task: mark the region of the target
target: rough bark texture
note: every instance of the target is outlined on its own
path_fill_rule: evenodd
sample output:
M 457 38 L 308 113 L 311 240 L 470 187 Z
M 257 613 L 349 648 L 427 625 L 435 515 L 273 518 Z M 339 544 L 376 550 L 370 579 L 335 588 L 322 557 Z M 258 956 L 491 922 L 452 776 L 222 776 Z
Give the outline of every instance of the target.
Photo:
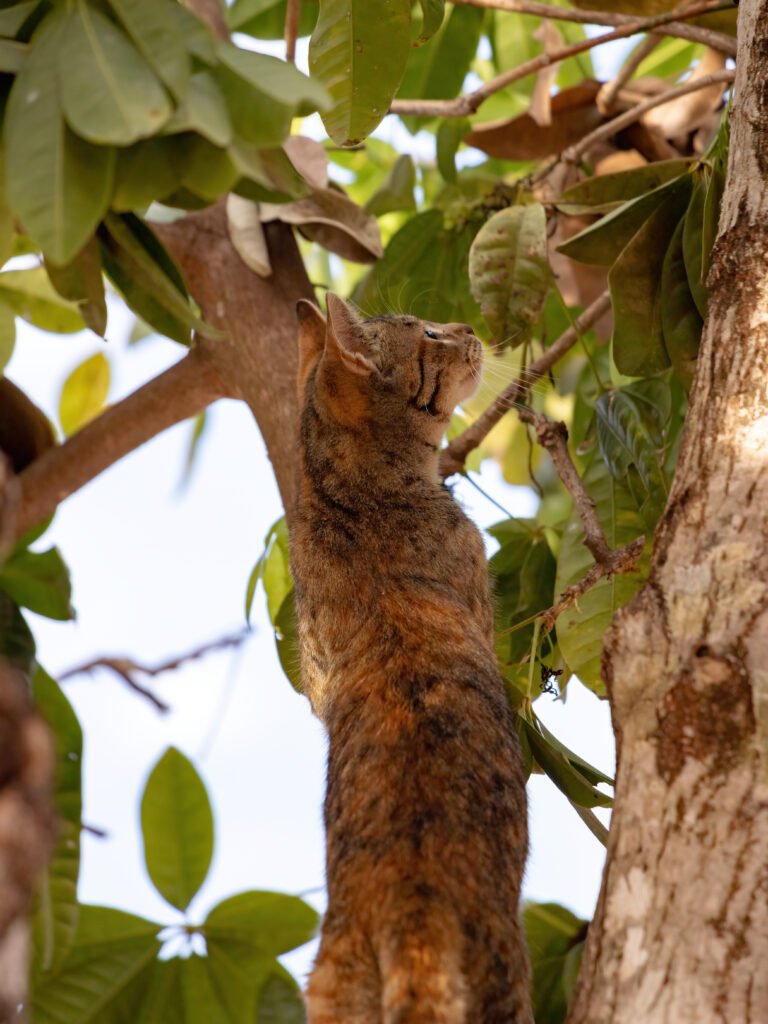
M 53 766 L 53 750 L 48 731 L 33 709 L 24 676 L 4 662 L 0 662 L 0 1023 L 16 1018 L 16 1008 L 26 995 L 29 955 L 29 933 L 28 910 L 35 886 L 49 854 L 54 824 L 51 807 L 51 789 Z
M 710 1024 L 756 1024 L 768 1020 L 768 785 L 766 770 L 768 691 L 768 89 L 768 3 L 764 0 L 741 0 L 738 71 L 727 187 L 710 281 L 711 298 L 685 441 L 670 501 L 657 535 L 651 578 L 636 599 L 618 615 L 607 638 L 604 665 L 619 746 L 617 795 L 602 891 L 568 1024 Z

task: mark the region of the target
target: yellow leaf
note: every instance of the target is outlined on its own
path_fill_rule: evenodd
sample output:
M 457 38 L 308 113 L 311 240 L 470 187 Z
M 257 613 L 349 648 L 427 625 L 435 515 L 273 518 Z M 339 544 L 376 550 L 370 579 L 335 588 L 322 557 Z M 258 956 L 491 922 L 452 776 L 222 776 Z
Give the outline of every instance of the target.
M 74 433 L 96 416 L 104 406 L 110 386 L 110 365 L 105 355 L 97 353 L 76 367 L 64 382 L 59 403 L 59 419 L 63 433 L 68 436 Z

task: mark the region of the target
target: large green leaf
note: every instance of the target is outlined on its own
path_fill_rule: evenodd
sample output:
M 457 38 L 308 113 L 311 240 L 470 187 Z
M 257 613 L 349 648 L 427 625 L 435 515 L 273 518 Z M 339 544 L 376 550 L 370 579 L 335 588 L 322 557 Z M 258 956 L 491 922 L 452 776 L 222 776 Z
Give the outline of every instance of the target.
M 675 189 L 664 200 L 651 214 L 624 249 L 610 270 L 608 278 L 614 316 L 613 351 L 614 362 L 621 373 L 631 376 L 651 376 L 669 366 L 670 362 L 664 343 L 662 327 L 662 291 L 661 286 L 663 259 L 659 256 L 666 251 L 678 221 L 683 216 L 688 200 L 688 190 Z
M 276 644 L 278 655 L 283 671 L 291 684 L 297 692 L 302 693 L 300 666 L 300 653 L 298 637 L 298 630 L 295 606 L 295 593 L 292 589 L 286 596 L 274 621 Z
M 304 1005 L 298 985 L 285 971 L 276 970 L 267 977 L 258 994 L 257 1009 L 257 1024 L 304 1024 L 306 1019 Z
M 668 199 L 681 196 L 686 198 L 690 195 L 691 183 L 690 175 L 685 174 L 615 208 L 599 220 L 557 247 L 558 251 L 580 262 L 608 267 L 613 263 L 655 210 Z
M 145 207 L 155 200 L 160 200 L 174 192 L 179 186 L 183 170 L 178 166 L 177 139 L 162 136 L 139 142 L 118 152 L 115 174 L 115 187 L 111 205 L 114 210 L 125 212 Z
M 411 52 L 397 96 L 403 98 L 453 98 L 458 94 L 476 53 L 485 15 L 483 10 L 467 6 L 454 6 L 440 28 L 426 44 Z M 409 128 L 413 130 L 424 122 L 423 118 L 409 118 L 404 119 Z
M 0 377 L 4 372 L 6 367 L 14 351 L 16 334 L 15 321 L 15 314 L 6 302 L 0 301 Z
M 170 747 L 156 765 L 147 782 L 141 804 L 141 822 L 147 870 L 157 890 L 175 907 L 185 910 L 206 878 L 213 853 L 214 837 L 213 816 L 204 783 L 189 760 L 174 747 Z
M 551 744 L 538 728 L 538 722 L 534 717 L 533 721 L 525 720 L 526 737 L 534 760 L 557 787 L 561 790 L 571 803 L 583 808 L 606 807 L 612 805 L 612 798 L 596 788 L 582 771 L 577 763 L 573 762 L 560 750 Z
M 523 921 L 531 959 L 534 1014 L 536 1021 L 548 1024 L 561 1024 L 565 1019 L 575 977 L 583 948 L 588 922 L 579 918 L 564 907 L 555 903 L 536 903 L 526 902 L 523 906 Z
M 47 257 L 60 264 L 68 263 L 89 239 L 108 206 L 112 188 L 114 165 L 114 150 L 93 146 L 70 131 L 63 121 L 57 63 L 64 36 L 65 15 L 58 9 L 44 19 L 33 38 L 31 50 L 11 90 L 5 119 L 6 183 L 9 202 L 26 230 L 41 246 Z
M 250 621 L 251 608 L 257 584 L 261 580 L 265 590 L 270 618 L 274 625 L 284 600 L 293 587 L 290 565 L 289 536 L 286 519 L 282 516 L 270 528 L 264 540 L 264 550 L 253 569 L 248 582 L 246 597 L 246 619 Z
M 615 612 L 627 602 L 644 581 L 648 566 L 647 551 L 641 559 L 639 570 L 601 580 L 579 597 L 579 601 L 565 610 L 557 620 L 557 635 L 561 653 L 569 669 L 590 689 L 602 696 L 605 692 L 600 672 L 600 662 L 603 638 Z M 645 525 L 629 492 L 613 478 L 601 458 L 594 456 L 583 478 L 588 493 L 594 502 L 609 545 L 617 549 L 645 533 Z M 563 534 L 559 551 L 556 585 L 557 594 L 582 579 L 595 560 L 583 544 L 584 533 L 580 518 L 573 512 Z
M 32 967 L 34 975 L 56 970 L 73 944 L 79 916 L 77 893 L 80 853 L 81 810 L 82 732 L 77 716 L 59 686 L 39 665 L 32 676 L 32 690 L 36 706 L 52 732 L 56 751 L 54 794 L 53 798 L 57 818 L 55 844 L 45 872 L 39 884 L 33 919 L 34 956 Z
M 39 1024 L 132 1024 L 146 989 L 146 984 L 139 984 L 145 971 L 147 977 L 161 947 L 156 937 L 162 926 L 112 908 L 82 905 L 74 944 L 59 970 L 33 979 L 31 998 L 32 1019 Z
M 58 53 L 62 106 L 67 123 L 79 136 L 91 142 L 124 146 L 156 133 L 171 114 L 173 105 L 153 70 L 124 33 L 107 17 L 83 0 L 76 0 L 76 5 L 68 10 Z
M 232 125 L 224 95 L 211 74 L 206 71 L 198 71 L 190 78 L 184 99 L 164 128 L 164 132 L 196 131 L 215 146 L 228 146 L 232 141 Z
M 32 671 L 35 653 L 35 643 L 31 632 L 17 605 L 4 591 L 0 588 L 0 657 L 27 673 Z
M 333 104 L 322 116 L 327 132 L 338 145 L 355 146 L 368 136 L 384 117 L 402 78 L 410 48 L 411 0 L 321 0 L 319 17 L 310 41 L 309 64 L 312 75 L 325 85 Z
M 428 40 L 438 31 L 442 24 L 445 13 L 445 5 L 444 0 L 419 0 L 419 5 L 421 9 L 422 18 L 421 25 L 416 45 L 420 45 Z
M 509 207 L 494 214 L 482 227 L 473 241 L 469 256 L 469 270 L 472 294 L 478 303 L 495 343 L 515 347 L 528 341 L 541 313 L 551 277 L 547 255 L 546 218 L 542 204 L 534 203 L 529 205 Z
M 109 361 L 102 352 L 98 352 L 85 360 L 70 373 L 63 384 L 59 402 L 59 419 L 64 435 L 68 436 L 76 432 L 101 412 L 106 402 L 110 385 L 111 373 Z
M 703 320 L 707 316 L 708 292 L 703 280 L 704 257 L 703 246 L 704 212 L 711 174 L 708 169 L 701 171 L 697 176 L 684 221 L 682 246 L 689 287 L 699 313 Z
M 106 331 L 107 319 L 107 311 L 100 257 L 96 239 L 92 238 L 70 263 L 60 267 L 46 260 L 45 267 L 49 279 L 58 293 L 67 300 L 76 302 L 78 310 L 86 324 L 96 333 L 103 337 Z
M 22 0 L 22 2 L 14 3 L 0 11 L 0 36 L 10 38 L 15 37 L 26 21 L 38 6 L 38 0 Z
M 110 5 L 137 47 L 159 77 L 179 101 L 185 97 L 190 76 L 190 59 L 184 44 L 184 38 L 178 33 L 171 3 L 166 0 L 109 0 Z
M 402 155 L 395 162 L 386 181 L 371 197 L 366 203 L 364 209 L 369 213 L 375 216 L 380 216 L 388 212 L 404 210 L 411 211 L 416 209 L 414 190 L 416 181 L 414 163 L 409 155 Z
M 214 941 L 221 947 L 237 951 L 241 958 L 261 961 L 266 957 L 274 957 L 304 944 L 315 935 L 319 916 L 310 906 L 298 897 L 280 893 L 264 891 L 248 891 L 224 900 L 210 911 L 201 929 L 207 940 Z
M 71 301 L 65 299 L 53 288 L 47 275 L 43 268 L 36 267 L 24 270 L 6 271 L 0 274 L 0 299 L 18 315 L 41 330 L 59 333 L 73 333 L 84 329 L 85 325 L 76 305 Z
M 633 199 L 651 192 L 660 186 L 682 176 L 691 167 L 692 159 L 676 159 L 652 163 L 620 172 L 589 177 L 566 190 L 557 202 L 558 208 L 569 214 L 608 212 Z
M 685 265 L 683 249 L 683 219 L 678 224 L 667 248 L 662 267 L 661 284 L 661 321 L 664 344 L 673 368 L 686 388 L 690 388 L 693 379 L 703 326 L 703 321 L 690 290 Z
M 33 552 L 27 549 L 17 550 L 7 559 L 0 570 L 0 587 L 19 605 L 46 617 L 62 621 L 72 619 L 74 614 L 71 604 L 71 583 L 68 569 L 56 547 L 43 552 Z
M 406 311 L 423 319 L 438 322 L 467 322 L 480 328 L 479 310 L 469 291 L 467 268 L 469 251 L 478 224 L 469 220 L 451 230 L 443 227 L 443 216 L 439 210 L 432 209 L 411 217 L 391 239 L 383 257 L 361 281 L 353 295 L 354 300 L 367 315 Z

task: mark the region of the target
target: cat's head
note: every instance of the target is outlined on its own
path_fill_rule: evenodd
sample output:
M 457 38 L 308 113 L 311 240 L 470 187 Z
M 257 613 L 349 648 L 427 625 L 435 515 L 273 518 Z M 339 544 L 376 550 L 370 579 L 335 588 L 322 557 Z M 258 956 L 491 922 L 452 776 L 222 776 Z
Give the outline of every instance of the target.
M 350 426 L 364 421 L 409 422 L 417 434 L 439 440 L 456 405 L 475 391 L 479 382 L 482 360 L 482 346 L 467 324 L 437 324 L 406 315 L 394 315 L 363 319 L 339 297 L 329 292 L 327 299 L 328 314 L 327 322 L 316 306 L 302 299 L 298 304 L 300 356 L 299 375 L 299 398 L 303 406 L 307 381 L 314 376 L 317 391 L 329 411 L 337 420 Z

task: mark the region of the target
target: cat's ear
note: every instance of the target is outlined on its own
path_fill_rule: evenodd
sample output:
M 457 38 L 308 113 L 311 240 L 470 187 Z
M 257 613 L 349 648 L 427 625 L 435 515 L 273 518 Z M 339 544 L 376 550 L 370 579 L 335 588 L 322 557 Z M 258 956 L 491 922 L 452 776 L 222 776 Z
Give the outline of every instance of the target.
M 324 350 L 326 334 L 326 320 L 318 307 L 313 303 L 305 299 L 300 299 L 296 304 L 296 311 L 298 322 L 299 366 L 297 382 L 300 400 L 303 396 L 303 392 L 306 381 L 312 369 L 319 360 Z
M 328 321 L 327 326 L 325 356 L 328 362 L 341 364 L 344 368 L 355 375 L 367 377 L 377 369 L 375 365 L 364 353 L 363 335 L 359 318 L 353 309 L 339 297 L 330 291 L 327 296 Z

